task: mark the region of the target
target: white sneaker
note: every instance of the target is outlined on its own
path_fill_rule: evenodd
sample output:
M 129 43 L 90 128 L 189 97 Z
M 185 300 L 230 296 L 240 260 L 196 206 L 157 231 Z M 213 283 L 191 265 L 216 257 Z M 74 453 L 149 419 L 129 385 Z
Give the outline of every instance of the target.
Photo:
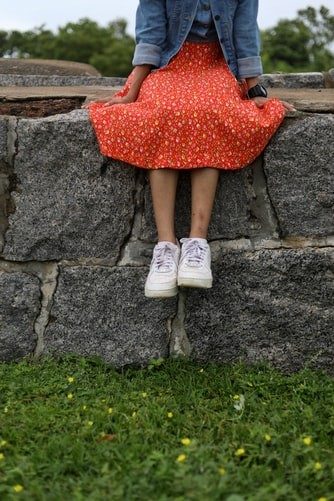
M 148 276 L 147 277 L 145 285 L 145 297 L 170 297 L 176 295 L 178 291 L 177 282 L 177 271 L 180 254 L 180 245 L 178 239 L 176 244 L 169 241 L 161 241 L 156 244 L 153 250 L 153 255 Z
M 180 286 L 190 287 L 211 288 L 213 279 L 211 269 L 211 252 L 210 247 L 206 239 L 193 237 L 195 238 L 181 238 L 180 242 L 182 243 L 181 253 L 178 270 L 177 283 Z

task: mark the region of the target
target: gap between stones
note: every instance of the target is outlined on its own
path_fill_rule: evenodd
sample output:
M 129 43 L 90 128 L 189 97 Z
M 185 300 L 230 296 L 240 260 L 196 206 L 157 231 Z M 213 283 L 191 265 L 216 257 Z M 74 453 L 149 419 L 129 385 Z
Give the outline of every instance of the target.
M 9 117 L 7 123 L 7 154 L 4 161 L 0 167 L 0 174 L 2 178 L 2 189 L 0 195 L 2 199 L 1 203 L 3 206 L 3 210 L 1 216 L 0 241 L 0 253 L 3 249 L 5 244 L 5 234 L 8 227 L 8 213 L 15 211 L 15 205 L 11 196 L 11 192 L 16 190 L 17 184 L 17 179 L 14 168 L 15 158 L 18 152 L 18 137 L 17 132 L 18 120 L 14 117 Z
M 116 260 L 116 265 L 119 266 L 129 265 L 131 261 L 129 243 L 131 248 L 131 242 L 135 242 L 139 240 L 142 218 L 144 210 L 144 191 L 145 183 L 144 172 L 140 169 L 135 169 L 135 181 L 132 196 L 132 201 L 133 211 L 130 222 L 130 228 L 128 234 L 125 236 L 120 248 L 118 256 Z
M 260 231 L 254 230 L 254 236 L 250 238 L 255 241 L 270 234 L 272 238 L 276 239 L 280 237 L 282 233 L 279 225 L 279 221 L 273 204 L 270 197 L 267 185 L 267 180 L 264 169 L 264 155 L 262 154 L 252 169 L 248 171 L 251 176 L 251 179 L 247 186 L 249 199 L 249 209 L 251 216 L 254 216 L 256 220 L 260 221 L 261 227 Z

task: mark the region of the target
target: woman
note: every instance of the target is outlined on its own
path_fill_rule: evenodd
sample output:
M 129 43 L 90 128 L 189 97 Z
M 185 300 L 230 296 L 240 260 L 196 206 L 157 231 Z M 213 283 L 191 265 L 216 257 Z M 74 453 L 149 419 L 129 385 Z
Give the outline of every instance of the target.
M 283 120 L 287 110 L 294 110 L 293 106 L 276 98 L 268 99 L 266 89 L 260 85 L 258 78 L 262 73 L 259 29 L 257 24 L 258 0 L 140 0 L 136 15 L 136 45 L 132 63 L 134 67 L 122 89 L 105 102 L 97 101 L 88 104 L 90 118 L 96 134 L 102 154 L 148 170 L 158 236 L 145 286 L 145 296 L 150 297 L 168 297 L 177 294 L 178 286 L 212 288 L 211 256 L 207 234 L 220 170 L 235 170 L 246 167 L 261 153 Z M 191 228 L 189 236 L 177 240 L 174 230 L 174 211 L 178 174 L 181 169 L 191 169 L 191 189 L 192 193 Z

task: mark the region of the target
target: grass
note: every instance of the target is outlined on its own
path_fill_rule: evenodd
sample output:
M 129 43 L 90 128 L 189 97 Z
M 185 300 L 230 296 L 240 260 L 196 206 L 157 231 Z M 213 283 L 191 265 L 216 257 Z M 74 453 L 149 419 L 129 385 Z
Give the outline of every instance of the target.
M 96 358 L 67 356 L 58 360 L 46 358 L 34 363 L 29 360 L 0 364 L 0 500 L 55 500 L 215 500 L 238 501 L 334 500 L 334 379 L 320 372 L 307 370 L 288 376 L 262 365 L 250 368 L 241 364 L 231 365 L 200 364 L 184 359 L 153 360 L 146 369 L 130 368 L 118 371 Z

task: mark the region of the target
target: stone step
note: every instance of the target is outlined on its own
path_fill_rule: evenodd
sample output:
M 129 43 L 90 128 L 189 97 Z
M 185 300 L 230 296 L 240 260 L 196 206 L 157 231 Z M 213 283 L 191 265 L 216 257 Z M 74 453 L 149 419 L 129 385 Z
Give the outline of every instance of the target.
M 47 98 L 51 99 L 70 98 L 82 98 L 82 102 L 88 102 L 92 100 L 108 98 L 121 88 L 121 86 L 70 86 L 48 87 L 0 87 L 0 102 L 9 101 L 17 101 Z M 269 97 L 276 97 L 287 101 L 294 105 L 300 111 L 309 112 L 330 113 L 334 113 L 334 89 L 311 89 L 269 88 L 268 93 Z
M 7 74 L 3 74 L 0 66 L 0 86 L 60 86 L 97 85 L 106 86 L 123 85 L 126 79 L 121 77 L 110 77 L 74 75 L 59 75 L 55 70 L 53 75 L 41 74 Z M 334 68 L 328 71 L 320 72 L 284 73 L 263 74 L 260 78 L 261 83 L 269 87 L 277 88 L 317 88 L 334 87 Z

